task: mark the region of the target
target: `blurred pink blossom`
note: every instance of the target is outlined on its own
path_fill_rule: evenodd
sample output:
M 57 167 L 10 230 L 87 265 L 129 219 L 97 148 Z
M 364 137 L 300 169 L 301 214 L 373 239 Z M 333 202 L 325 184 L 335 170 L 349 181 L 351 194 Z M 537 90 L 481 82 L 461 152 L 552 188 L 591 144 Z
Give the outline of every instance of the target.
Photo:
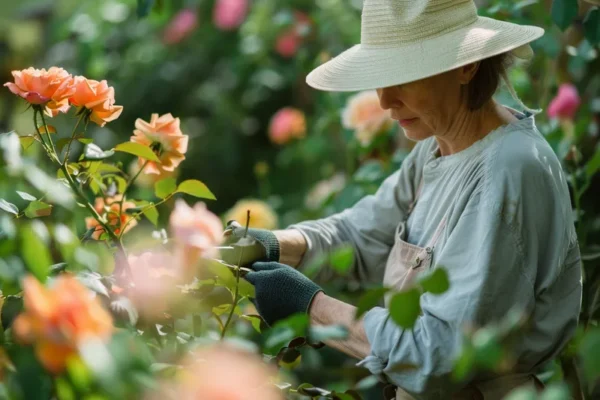
M 192 269 L 199 262 L 202 257 L 217 257 L 219 252 L 213 248 L 219 245 L 223 239 L 223 225 L 220 219 L 214 214 L 207 209 L 205 203 L 196 203 L 193 208 L 186 204 L 183 200 L 179 199 L 176 203 L 173 211 L 170 216 L 170 225 L 171 231 L 176 242 L 176 250 L 181 263 L 187 267 L 184 268 Z
M 345 128 L 350 129 L 355 131 L 355 136 L 362 146 L 367 146 L 380 134 L 390 127 L 393 121 L 390 115 L 390 111 L 382 109 L 380 103 L 376 90 L 369 90 L 363 91 L 349 98 L 345 107 L 342 112 L 342 124 Z
M 269 137 L 273 143 L 281 145 L 287 143 L 295 138 L 303 138 L 306 133 L 306 122 L 304 113 L 296 108 L 287 107 L 278 111 L 271 119 L 269 129 Z
M 550 102 L 547 113 L 550 118 L 573 119 L 581 102 L 577 89 L 573 84 L 566 83 L 561 85 L 555 98 Z
M 281 393 L 272 382 L 276 375 L 276 370 L 266 365 L 257 355 L 223 345 L 219 345 L 199 349 L 185 362 L 176 382 L 163 384 L 162 390 L 175 395 L 171 398 L 187 400 L 283 400 Z M 163 399 L 164 393 L 161 389 L 150 395 L 147 400 Z
M 163 42 L 167 44 L 175 44 L 180 42 L 187 38 L 198 26 L 197 12 L 192 9 L 183 9 L 175 15 L 166 28 L 163 35 Z
M 283 57 L 288 58 L 293 57 L 296 53 L 300 44 L 300 39 L 298 35 L 292 30 L 285 33 L 281 35 L 277 38 L 276 45 L 276 49 L 277 53 Z
M 217 0 L 213 12 L 213 22 L 219 29 L 227 31 L 228 30 L 233 30 L 240 26 L 245 20 L 248 10 L 248 0 Z

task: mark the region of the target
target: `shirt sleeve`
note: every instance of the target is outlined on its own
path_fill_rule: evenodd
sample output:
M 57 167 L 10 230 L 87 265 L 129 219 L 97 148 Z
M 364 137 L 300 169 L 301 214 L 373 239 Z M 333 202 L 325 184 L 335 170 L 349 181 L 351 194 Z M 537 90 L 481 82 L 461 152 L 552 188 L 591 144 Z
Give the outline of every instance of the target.
M 571 219 L 559 217 L 569 208 L 568 200 L 554 191 L 544 175 L 536 175 L 536 168 L 525 169 L 503 172 L 504 176 L 490 180 L 495 183 L 471 198 L 458 218 L 439 253 L 434 254 L 435 268 L 445 268 L 449 275 L 450 289 L 442 295 L 422 294 L 421 299 L 422 312 L 412 330 L 401 329 L 392 321 L 387 309 L 375 307 L 365 315 L 364 325 L 372 353 L 359 363 L 377 374 L 383 373 L 390 381 L 410 393 L 416 398 L 441 399 L 453 389 L 449 376 L 456 358 L 460 353 L 464 325 L 481 326 L 501 319 L 513 307 L 532 313 L 539 346 L 551 347 L 550 343 L 566 342 L 576 325 L 581 293 L 578 263 L 568 261 L 570 244 L 564 233 L 572 231 Z M 398 368 L 399 365 L 413 365 L 414 369 Z M 539 193 L 548 193 L 544 198 Z
M 326 218 L 291 225 L 286 229 L 296 229 L 302 233 L 307 243 L 307 250 L 298 268 L 303 270 L 317 255 L 330 251 L 343 244 L 349 244 L 353 247 L 355 256 L 352 270 L 354 277 L 362 281 L 381 282 L 383 275 L 386 261 L 394 241 L 394 232 L 399 222 L 404 219 L 415 194 L 415 162 L 418 144 L 405 160 L 400 169 L 387 178 L 382 184 L 374 195 L 369 195 L 363 198 L 350 208 Z

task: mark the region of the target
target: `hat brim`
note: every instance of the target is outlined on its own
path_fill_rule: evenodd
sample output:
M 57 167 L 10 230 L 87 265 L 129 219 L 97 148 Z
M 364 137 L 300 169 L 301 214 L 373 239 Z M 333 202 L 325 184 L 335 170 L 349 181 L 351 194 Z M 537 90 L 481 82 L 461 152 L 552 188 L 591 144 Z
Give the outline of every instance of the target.
M 425 78 L 503 53 L 518 49 L 542 36 L 545 29 L 536 26 L 520 25 L 479 16 L 476 22 L 458 30 L 418 42 L 397 46 L 380 46 L 356 45 L 313 70 L 306 78 L 306 82 L 315 89 L 340 92 L 370 90 L 403 84 Z

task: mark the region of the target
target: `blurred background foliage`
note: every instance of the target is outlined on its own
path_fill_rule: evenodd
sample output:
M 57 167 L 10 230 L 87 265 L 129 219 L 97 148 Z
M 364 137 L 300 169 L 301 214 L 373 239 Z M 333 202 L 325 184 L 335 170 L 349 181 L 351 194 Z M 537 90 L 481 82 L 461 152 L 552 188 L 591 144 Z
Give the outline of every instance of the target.
M 122 116 L 102 130 L 90 126 L 89 132 L 99 146 L 107 149 L 130 138 L 136 118 L 149 119 L 152 113 L 171 113 L 182 120 L 182 131 L 190 137 L 190 146 L 179 172 L 181 179 L 201 179 L 218 199 L 208 204 L 209 208 L 226 219 L 255 206 L 257 215 L 276 214 L 264 218 L 266 228 L 282 228 L 296 221 L 322 217 L 349 207 L 366 194 L 373 193 L 386 176 L 399 167 L 412 145 L 393 124 L 365 142 L 342 118 L 352 93 L 322 93 L 311 89 L 303 82 L 308 71 L 360 40 L 360 0 L 255 0 L 23 0 L 0 2 L 0 82 L 12 81 L 10 70 L 55 65 L 92 79 L 106 79 L 115 88 L 117 104 L 125 106 Z M 482 0 L 478 2 L 481 15 L 544 27 L 547 33 L 532 45 L 536 56 L 530 63 L 512 69 L 509 76 L 520 98 L 530 107 L 544 110 L 536 119 L 538 126 L 562 160 L 569 178 L 585 266 L 581 335 L 575 341 L 585 340 L 584 328 L 597 326 L 600 291 L 600 191 L 598 138 L 600 119 L 600 12 L 594 1 L 542 0 Z M 332 351 L 308 349 L 297 372 L 316 384 L 326 384 L 329 390 L 346 387 L 334 366 L 352 365 L 352 361 Z M 23 102 L 7 90 L 0 90 L 0 133 L 14 130 L 21 135 L 32 134 L 31 117 Z M 276 113 L 289 108 L 299 111 L 304 119 L 302 133 L 279 141 L 272 132 Z M 563 83 L 575 86 L 582 104 L 574 114 L 549 116 L 546 111 Z M 327 283 L 339 297 L 352 303 L 357 287 L 341 279 Z M 14 194 L 19 184 L 0 176 L 0 197 L 21 206 L 24 202 Z M 57 209 L 53 217 L 83 231 L 81 215 Z M 586 392 L 590 394 L 600 371 L 598 364 L 588 360 L 595 372 L 587 376 Z M 507 106 L 520 107 L 503 87 L 496 98 Z M 549 374 L 546 381 L 559 380 L 570 374 L 566 361 L 555 375 Z M 137 187 L 136 198 L 152 197 L 152 185 Z M 234 206 L 242 199 L 258 199 L 266 203 L 245 203 L 239 209 Z M 230 7 L 229 14 L 217 16 L 219 7 Z M 33 158 L 40 149 L 33 146 L 25 151 Z M 571 350 L 568 357 L 576 356 L 579 350 Z

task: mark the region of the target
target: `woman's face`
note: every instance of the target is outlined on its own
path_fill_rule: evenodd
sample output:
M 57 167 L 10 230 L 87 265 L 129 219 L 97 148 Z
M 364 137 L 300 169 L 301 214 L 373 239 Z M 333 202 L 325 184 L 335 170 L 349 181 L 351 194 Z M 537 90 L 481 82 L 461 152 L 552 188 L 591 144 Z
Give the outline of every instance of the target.
M 381 107 L 390 110 L 392 118 L 398 120 L 408 138 L 414 140 L 422 140 L 434 135 L 442 136 L 451 129 L 460 115 L 466 111 L 463 85 L 468 82 L 476 70 L 476 64 L 466 66 L 427 78 L 409 83 L 385 88 L 377 90 Z

